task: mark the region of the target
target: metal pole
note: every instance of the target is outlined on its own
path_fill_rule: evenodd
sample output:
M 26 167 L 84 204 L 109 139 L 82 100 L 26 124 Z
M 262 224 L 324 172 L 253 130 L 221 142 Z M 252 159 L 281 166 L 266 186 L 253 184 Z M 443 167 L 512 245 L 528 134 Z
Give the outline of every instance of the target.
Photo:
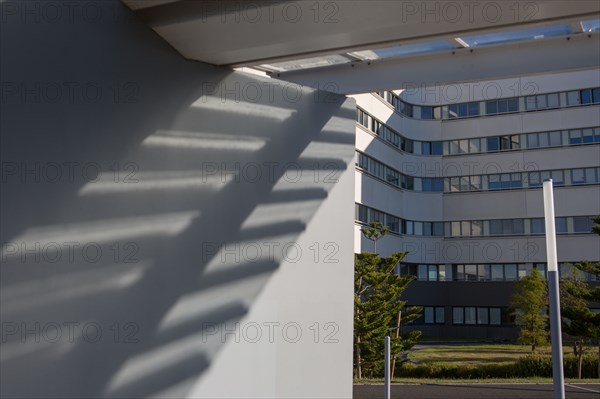
M 390 399 L 390 385 L 391 381 L 390 374 L 390 336 L 385 336 L 385 399 Z
M 565 399 L 562 346 L 559 285 L 559 281 L 557 261 L 556 238 L 554 213 L 553 192 L 552 179 L 543 181 L 543 192 L 545 221 L 548 281 L 549 297 L 549 306 L 552 348 L 554 395 L 554 399 Z

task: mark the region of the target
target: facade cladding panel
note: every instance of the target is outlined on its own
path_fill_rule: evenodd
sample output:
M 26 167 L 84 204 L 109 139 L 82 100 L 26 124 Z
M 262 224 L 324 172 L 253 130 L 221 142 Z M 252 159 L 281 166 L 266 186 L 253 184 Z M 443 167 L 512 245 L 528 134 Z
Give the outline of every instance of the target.
M 361 235 L 360 228 L 372 221 L 382 221 L 392 232 L 378 242 L 378 251 L 383 256 L 400 251 L 408 251 L 405 261 L 396 271 L 401 274 L 414 275 L 416 279 L 404 293 L 407 304 L 424 306 L 423 316 L 407 329 L 420 329 L 428 336 L 499 339 L 513 339 L 518 332 L 511 314 L 510 301 L 515 282 L 536 268 L 545 273 L 546 262 L 541 181 L 552 177 L 554 186 L 559 265 L 562 278 L 571 276 L 574 262 L 585 259 L 600 261 L 600 237 L 591 233 L 592 217 L 600 214 L 600 76 L 597 69 L 504 79 L 494 82 L 471 82 L 461 96 L 448 99 L 444 94 L 461 88 L 461 84 L 422 89 L 394 90 L 357 95 L 357 127 L 355 252 L 372 251 L 372 243 Z M 492 98 L 486 98 L 486 86 L 507 88 Z M 526 84 L 536 86 L 536 95 L 513 90 Z M 593 276 L 584 275 L 594 286 L 600 284 Z

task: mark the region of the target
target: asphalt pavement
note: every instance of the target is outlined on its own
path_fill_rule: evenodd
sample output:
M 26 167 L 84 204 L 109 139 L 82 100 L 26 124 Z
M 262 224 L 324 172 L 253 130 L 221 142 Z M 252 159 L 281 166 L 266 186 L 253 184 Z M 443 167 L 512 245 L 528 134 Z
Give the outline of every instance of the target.
M 484 383 L 474 384 L 391 384 L 391 399 L 549 399 L 553 398 L 553 384 L 488 384 Z M 600 384 L 565 384 L 565 395 L 567 399 L 600 399 Z M 365 385 L 354 384 L 353 399 L 384 399 L 384 387 L 381 383 L 377 385 L 371 384 Z

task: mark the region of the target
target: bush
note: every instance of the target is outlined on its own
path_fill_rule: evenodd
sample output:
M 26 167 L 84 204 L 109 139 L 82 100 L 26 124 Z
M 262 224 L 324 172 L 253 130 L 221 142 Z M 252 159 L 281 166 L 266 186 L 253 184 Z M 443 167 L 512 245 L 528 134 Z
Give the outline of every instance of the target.
M 530 354 L 523 357 L 514 362 L 492 363 L 475 365 L 471 364 L 461 365 L 454 365 L 442 363 L 415 364 L 403 363 L 394 377 L 421 378 L 475 379 L 498 378 L 552 377 L 552 358 L 547 355 Z M 583 359 L 582 378 L 598 378 L 597 370 L 598 354 L 586 354 Z M 573 355 L 567 355 L 563 358 L 565 378 L 577 378 L 577 358 Z

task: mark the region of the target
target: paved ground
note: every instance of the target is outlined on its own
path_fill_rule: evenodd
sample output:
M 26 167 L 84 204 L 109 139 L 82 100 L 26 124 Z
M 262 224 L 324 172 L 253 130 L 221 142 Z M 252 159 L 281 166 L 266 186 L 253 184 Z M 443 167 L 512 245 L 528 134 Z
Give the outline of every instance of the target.
M 435 384 L 409 385 L 393 384 L 391 388 L 391 399 L 398 399 L 516 399 L 548 399 L 553 397 L 553 384 Z M 600 399 L 600 384 L 567 384 L 565 390 L 567 399 Z M 354 385 L 353 399 L 384 399 L 384 385 Z

